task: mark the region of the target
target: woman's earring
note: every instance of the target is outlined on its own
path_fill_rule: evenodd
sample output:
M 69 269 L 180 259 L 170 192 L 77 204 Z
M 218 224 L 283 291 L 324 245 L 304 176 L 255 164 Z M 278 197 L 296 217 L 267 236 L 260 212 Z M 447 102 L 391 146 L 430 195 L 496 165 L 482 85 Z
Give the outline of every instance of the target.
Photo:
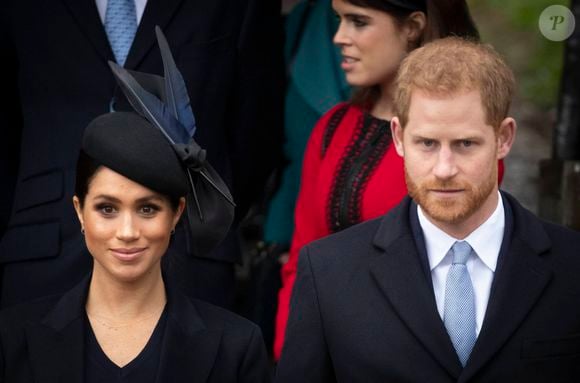
M 80 231 L 82 235 L 85 235 L 85 229 L 83 228 L 82 227 Z
M 170 233 L 172 235 L 176 234 L 175 233 L 175 228 L 173 228 Z

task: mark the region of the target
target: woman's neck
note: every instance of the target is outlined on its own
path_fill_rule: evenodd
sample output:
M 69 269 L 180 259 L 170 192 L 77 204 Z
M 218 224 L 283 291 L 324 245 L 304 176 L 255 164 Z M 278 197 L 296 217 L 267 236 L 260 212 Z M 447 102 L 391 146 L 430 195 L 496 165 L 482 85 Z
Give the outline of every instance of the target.
M 96 316 L 124 323 L 153 315 L 160 312 L 166 304 L 166 297 L 165 288 L 160 269 L 155 272 L 148 275 L 142 280 L 135 282 L 127 282 L 115 280 L 97 267 L 94 267 L 86 305 L 86 310 L 89 315 Z
M 376 117 L 381 119 L 390 121 L 394 115 L 393 106 L 393 102 L 392 85 L 389 81 L 389 83 L 385 84 L 380 87 L 380 95 L 370 110 L 370 114 Z

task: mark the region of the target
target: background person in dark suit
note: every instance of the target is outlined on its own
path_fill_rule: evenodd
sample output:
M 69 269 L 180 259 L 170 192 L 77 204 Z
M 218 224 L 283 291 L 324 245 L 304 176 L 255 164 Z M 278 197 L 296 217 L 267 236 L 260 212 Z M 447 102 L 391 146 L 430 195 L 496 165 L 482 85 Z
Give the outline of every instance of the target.
M 491 47 L 455 38 L 444 38 L 412 52 L 404 61 L 398 75 L 395 93 L 395 116 L 390 126 L 398 154 L 404 157 L 406 178 L 410 196 L 385 216 L 356 226 L 305 247 L 300 257 L 286 340 L 277 372 L 277 382 L 386 382 L 568 382 L 580 379 L 580 285 L 577 281 L 580 263 L 576 249 L 580 246 L 580 234 L 539 220 L 509 195 L 498 191 L 497 162 L 509 153 L 515 137 L 516 122 L 507 115 L 515 83 L 510 69 Z
M 4 44 L 0 57 L 9 72 L 3 93 L 11 99 L 0 107 L 5 120 L 16 122 L 4 126 L 5 138 L 0 141 L 0 232 L 3 236 L 0 245 L 0 263 L 3 269 L 1 304 L 5 306 L 42 295 L 63 292 L 75 285 L 91 267 L 71 204 L 75 163 L 84 127 L 95 117 L 113 108 L 120 109 L 124 103 L 106 62 L 115 59 L 105 27 L 107 2 L 70 0 L 21 2 L 9 0 L 0 4 L 0 35 Z M 243 217 L 252 201 L 260 194 L 267 175 L 275 165 L 281 139 L 282 61 L 279 15 L 279 2 L 267 0 L 217 1 L 182 0 L 150 0 L 135 2 L 138 27 L 124 63 L 125 68 L 161 74 L 162 65 L 155 42 L 154 26 L 159 25 L 166 35 L 187 84 L 193 110 L 199 128 L 195 138 L 209 152 L 209 159 L 231 188 L 237 205 L 238 221 Z M 189 294 L 226 306 L 231 306 L 234 286 L 234 262 L 238 260 L 239 251 L 235 232 L 231 234 L 217 250 L 203 258 L 188 255 L 183 228 L 179 225 L 170 251 L 176 254 L 165 268 Z M 16 136 L 20 141 L 7 140 Z

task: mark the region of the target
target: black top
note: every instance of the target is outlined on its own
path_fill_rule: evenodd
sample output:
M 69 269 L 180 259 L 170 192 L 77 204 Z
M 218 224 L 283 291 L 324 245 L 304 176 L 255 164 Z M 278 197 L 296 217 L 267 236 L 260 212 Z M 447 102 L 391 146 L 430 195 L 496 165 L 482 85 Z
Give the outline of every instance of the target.
M 158 347 L 151 346 L 155 343 L 152 339 L 147 347 L 155 354 L 144 363 L 156 362 L 157 366 L 152 368 L 156 383 L 202 382 L 209 383 L 266 383 L 271 381 L 267 354 L 259 326 L 231 312 L 196 299 L 188 298 L 173 282 L 165 283 L 167 299 L 165 323 L 158 324 L 158 333 L 162 338 Z M 50 382 L 72 383 L 93 382 L 98 379 L 86 380 L 87 375 L 93 376 L 95 369 L 87 363 L 88 355 L 86 303 L 90 280 L 89 275 L 74 288 L 61 296 L 50 296 L 0 311 L 0 381 L 13 383 Z M 130 377 L 130 381 L 140 381 L 138 377 Z M 152 381 L 145 379 L 141 382 Z
M 161 351 L 161 347 L 164 333 L 167 315 L 167 306 L 166 306 L 149 340 L 142 351 L 133 360 L 123 367 L 118 366 L 110 360 L 100 347 L 87 316 L 85 316 L 86 323 L 85 330 L 85 383 L 155 383 Z

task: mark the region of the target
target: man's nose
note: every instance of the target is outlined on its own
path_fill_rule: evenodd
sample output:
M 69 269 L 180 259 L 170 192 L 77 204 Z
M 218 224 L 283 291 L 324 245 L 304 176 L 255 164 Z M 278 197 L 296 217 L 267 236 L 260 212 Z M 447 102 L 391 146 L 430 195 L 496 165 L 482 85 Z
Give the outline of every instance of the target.
M 453 177 L 457 174 L 458 170 L 454 154 L 450 148 L 442 146 L 438 153 L 437 157 L 437 161 L 434 167 L 433 172 L 436 177 L 440 179 L 449 179 Z

